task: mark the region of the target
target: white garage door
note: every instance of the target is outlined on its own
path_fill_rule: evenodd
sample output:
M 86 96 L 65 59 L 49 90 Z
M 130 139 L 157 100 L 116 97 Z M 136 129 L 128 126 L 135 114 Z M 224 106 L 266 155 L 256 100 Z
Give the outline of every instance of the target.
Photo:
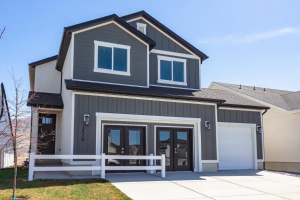
M 229 127 L 219 126 L 219 136 L 218 140 L 219 146 L 219 170 L 245 169 L 254 169 L 254 164 L 253 141 L 251 128 L 247 127 Z

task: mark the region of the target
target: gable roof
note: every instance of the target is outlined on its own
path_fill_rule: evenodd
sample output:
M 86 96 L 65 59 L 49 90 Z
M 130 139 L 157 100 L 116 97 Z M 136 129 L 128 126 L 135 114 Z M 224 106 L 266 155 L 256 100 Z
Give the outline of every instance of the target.
M 64 28 L 64 30 L 57 61 L 56 68 L 57 70 L 61 71 L 63 67 L 72 35 L 72 32 L 78 31 L 84 29 L 101 24 L 111 21 L 113 21 L 117 23 L 146 43 L 149 44 L 149 50 L 153 49 L 156 44 L 153 40 L 133 27 L 115 14 L 113 14 L 108 16 L 89 21 Z
M 288 111 L 295 111 L 300 109 L 300 91 L 296 92 L 283 90 L 269 89 L 267 88 L 255 87 L 255 91 L 253 86 L 248 86 L 224 83 L 216 82 L 211 83 L 217 85 L 241 94 L 246 95 L 255 99 L 266 103 L 274 106 L 275 107 Z
M 37 61 L 30 63 L 29 62 L 29 66 L 33 67 L 37 67 L 36 66 L 44 64 L 52 61 L 57 60 L 58 56 L 59 55 L 55 55 L 55 56 L 50 57 Z
M 69 80 L 65 80 L 66 89 L 70 90 L 90 92 L 101 92 L 126 95 L 145 96 L 157 98 L 165 98 L 185 100 L 194 101 L 201 102 L 199 101 L 213 102 L 217 103 L 223 107 L 237 107 L 241 108 L 264 109 L 268 109 L 270 108 L 263 105 L 250 100 L 241 96 L 233 94 L 230 91 L 213 89 L 203 88 L 199 91 L 176 88 L 172 88 L 152 86 L 148 88 L 125 86 L 108 84 Z
M 169 35 L 173 38 L 178 42 L 186 47 L 195 54 L 201 58 L 201 62 L 207 59 L 209 57 L 191 44 L 179 36 L 171 30 L 154 18 L 146 12 L 143 10 L 138 12 L 124 16 L 121 18 L 127 21 L 135 18 L 142 17 L 146 19 Z

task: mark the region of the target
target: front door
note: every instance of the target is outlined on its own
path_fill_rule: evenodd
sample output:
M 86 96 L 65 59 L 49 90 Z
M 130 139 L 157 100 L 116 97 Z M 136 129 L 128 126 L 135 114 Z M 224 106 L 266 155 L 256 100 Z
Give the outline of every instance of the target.
M 104 131 L 104 153 L 107 155 L 145 155 L 145 131 L 143 127 L 119 126 L 105 126 Z M 145 165 L 145 160 L 129 160 L 107 159 L 106 162 L 106 166 L 138 166 Z M 122 171 L 114 171 L 117 172 L 124 172 Z M 107 171 L 110 172 L 115 172 L 113 171 Z M 130 171 L 125 171 L 128 172 Z
M 188 171 L 192 170 L 192 143 L 193 145 L 192 138 L 192 129 L 157 128 L 157 132 L 156 139 L 156 155 L 165 154 L 166 170 L 169 171 Z
M 56 114 L 44 114 L 40 113 L 39 116 L 38 138 L 37 149 L 38 149 L 38 153 L 43 154 L 55 154 L 55 150 L 56 122 Z

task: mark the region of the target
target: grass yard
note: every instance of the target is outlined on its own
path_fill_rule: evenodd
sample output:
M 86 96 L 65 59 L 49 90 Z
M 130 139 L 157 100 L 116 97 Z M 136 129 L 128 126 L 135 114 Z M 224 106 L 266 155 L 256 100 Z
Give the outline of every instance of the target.
M 32 199 L 73 199 L 124 199 L 128 200 L 131 198 L 128 197 L 106 180 L 100 179 L 80 179 L 58 180 L 41 180 L 27 181 L 28 174 L 28 170 L 18 169 L 17 192 L 17 197 L 26 197 Z M 13 174 L 13 170 L 0 170 L 0 199 L 6 199 L 12 197 Z

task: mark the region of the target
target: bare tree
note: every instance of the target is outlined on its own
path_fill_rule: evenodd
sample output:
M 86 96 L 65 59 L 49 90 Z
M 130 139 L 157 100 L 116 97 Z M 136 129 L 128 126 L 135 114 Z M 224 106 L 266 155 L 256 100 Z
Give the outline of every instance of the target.
M 0 147 L 0 152 L 4 151 L 9 152 L 13 152 L 14 156 L 14 170 L 13 193 L 13 198 L 16 199 L 16 189 L 17 171 L 18 159 L 19 153 L 24 152 L 24 148 L 28 152 L 29 148 L 29 144 L 36 147 L 35 151 L 38 153 L 42 153 L 43 149 L 47 148 L 49 141 L 42 140 L 44 137 L 55 134 L 55 130 L 51 130 L 50 133 L 41 131 L 37 138 L 33 138 L 29 135 L 20 130 L 24 129 L 24 123 L 22 123 L 22 119 L 35 112 L 34 110 L 29 110 L 27 107 L 27 102 L 35 98 L 38 98 L 38 93 L 32 93 L 28 99 L 24 89 L 23 91 L 22 85 L 23 83 L 22 78 L 17 79 L 12 71 L 10 73 L 12 81 L 12 86 L 11 90 L 13 94 L 11 98 L 2 97 L 2 102 L 7 102 L 2 104 L 2 116 L 6 115 L 12 123 L 7 123 L 4 125 L 0 126 L 0 138 L 3 143 Z M 7 108 L 4 107 L 7 106 Z
M 6 28 L 6 26 L 4 26 L 4 28 L 1 32 L 1 28 L 0 30 L 1 34 L 0 32 L 0 39 L 1 39 L 4 32 Z

